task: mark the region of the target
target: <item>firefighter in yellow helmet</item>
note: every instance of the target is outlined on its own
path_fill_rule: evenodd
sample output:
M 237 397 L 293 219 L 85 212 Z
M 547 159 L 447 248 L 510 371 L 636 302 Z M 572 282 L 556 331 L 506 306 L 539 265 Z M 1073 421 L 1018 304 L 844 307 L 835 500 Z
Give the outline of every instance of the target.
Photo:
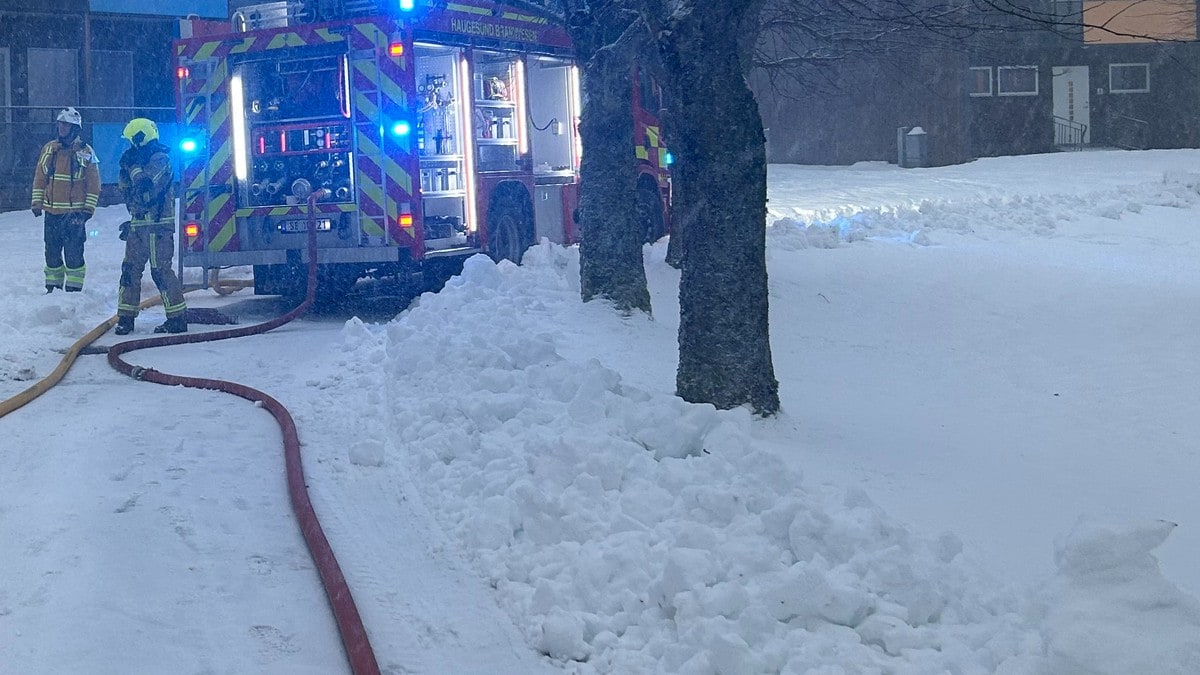
M 167 147 L 160 142 L 156 124 L 150 119 L 135 118 L 126 125 L 122 136 L 131 144 L 119 160 L 120 170 L 118 184 L 132 219 L 121 227 L 121 238 L 127 242 L 120 277 L 116 333 L 122 336 L 133 331 L 135 318 L 139 312 L 142 274 L 149 261 L 151 276 L 161 295 L 167 320 L 153 330 L 157 333 L 181 333 L 187 330 L 185 301 L 180 281 L 172 268 L 176 225 L 175 218 L 174 174 Z
M 57 138 L 43 145 L 35 168 L 30 206 L 34 215 L 40 217 L 44 213 L 45 268 L 44 272 L 46 293 L 59 289 L 82 291 L 85 274 L 84 250 L 87 236 L 85 225 L 95 212 L 100 190 L 99 160 L 91 147 L 80 138 L 82 121 L 80 113 L 71 106 L 56 114 Z

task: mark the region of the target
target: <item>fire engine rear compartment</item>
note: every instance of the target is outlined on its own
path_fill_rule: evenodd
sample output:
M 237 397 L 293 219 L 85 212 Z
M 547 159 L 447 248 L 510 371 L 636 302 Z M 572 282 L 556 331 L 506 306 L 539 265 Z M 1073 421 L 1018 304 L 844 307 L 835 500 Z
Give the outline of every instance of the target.
M 542 237 L 564 244 L 575 239 L 569 214 L 577 195 L 579 145 L 575 127 L 579 110 L 577 70 L 565 57 L 412 40 L 411 33 L 397 52 L 385 45 L 366 50 L 341 40 L 225 55 L 229 111 L 228 160 L 223 168 L 211 156 L 200 170 L 209 193 L 183 205 L 187 222 L 203 221 L 217 212 L 211 205 L 226 180 L 231 223 L 216 226 L 237 233 L 212 246 L 217 229 L 204 225 L 204 238 L 181 243 L 181 265 L 211 268 L 254 265 L 257 293 L 285 293 L 298 291 L 307 224 L 307 190 L 324 188 L 315 219 L 323 280 L 344 287 L 362 276 L 414 273 L 422 260 L 434 257 L 461 257 L 481 251 L 518 261 L 522 250 Z M 219 98 L 204 106 L 211 134 L 215 129 Z M 371 88 L 388 91 L 399 104 L 388 107 Z M 210 74 L 221 67 L 214 59 L 195 72 Z M 369 211 L 363 201 L 369 193 L 376 210 Z M 237 45 L 243 38 L 231 36 L 225 44 Z

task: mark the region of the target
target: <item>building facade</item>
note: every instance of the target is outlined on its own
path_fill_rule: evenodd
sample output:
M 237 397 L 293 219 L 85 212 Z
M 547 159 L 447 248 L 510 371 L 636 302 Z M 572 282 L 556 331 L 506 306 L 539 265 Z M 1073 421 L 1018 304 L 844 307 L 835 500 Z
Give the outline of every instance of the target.
M 1027 32 L 1023 40 L 1006 40 L 1003 33 L 981 37 L 973 46 L 967 78 L 971 151 L 976 156 L 1018 154 L 1093 146 L 1135 149 L 1200 147 L 1200 44 L 1197 40 L 1197 6 L 1195 0 L 1052 0 L 1045 9 L 1058 19 L 1058 30 Z
M 174 96 L 170 46 L 179 31 L 178 18 L 190 14 L 226 18 L 228 9 L 226 0 L 189 0 L 167 3 L 144 0 L 6 0 L 0 4 L 0 210 L 27 208 L 33 168 L 40 146 L 55 135 L 54 118 L 59 109 L 72 105 L 81 111 L 84 121 L 83 137 L 95 147 L 101 159 L 102 182 L 115 183 L 116 160 L 124 146 L 119 136 L 125 122 L 134 117 L 148 117 L 169 126 L 174 119 Z
M 1197 39 L 1197 0 L 1029 0 L 1011 5 L 1026 8 L 1021 15 L 981 12 L 967 23 L 986 28 L 970 32 L 959 44 L 864 55 L 845 60 L 835 92 L 794 93 L 760 85 L 756 88 L 768 133 L 770 161 L 845 165 L 857 161 L 897 159 L 896 128 L 920 126 L 928 132 L 930 165 L 950 164 L 976 157 L 1023 154 L 1092 147 L 1140 149 L 1200 147 L 1200 43 Z

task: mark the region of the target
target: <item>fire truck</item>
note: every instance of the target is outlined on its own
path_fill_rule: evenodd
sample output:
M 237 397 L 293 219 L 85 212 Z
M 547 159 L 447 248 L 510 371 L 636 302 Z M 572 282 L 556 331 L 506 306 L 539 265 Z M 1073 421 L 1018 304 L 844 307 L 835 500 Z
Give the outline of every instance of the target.
M 194 23 L 174 45 L 178 120 L 182 129 L 179 264 L 208 271 L 252 265 L 256 294 L 297 294 L 304 289 L 310 194 L 320 195 L 314 214 L 320 289 L 336 297 L 364 276 L 416 275 L 433 261 L 459 261 L 477 252 L 519 263 L 525 248 L 543 239 L 572 244 L 579 236 L 573 214 L 578 201 L 580 84 L 569 38 L 547 3 L 479 0 L 325 0 L 265 3 L 237 9 L 228 24 Z M 663 235 L 668 226 L 669 160 L 656 117 L 662 93 L 644 72 L 633 73 L 639 211 L 648 240 Z

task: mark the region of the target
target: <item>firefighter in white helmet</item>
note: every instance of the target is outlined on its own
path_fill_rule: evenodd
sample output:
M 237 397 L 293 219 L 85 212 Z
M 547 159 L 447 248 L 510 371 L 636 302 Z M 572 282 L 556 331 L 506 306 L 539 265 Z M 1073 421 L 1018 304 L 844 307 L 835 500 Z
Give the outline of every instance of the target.
M 80 138 L 82 122 L 80 113 L 71 106 L 60 111 L 56 116 L 57 138 L 43 145 L 34 171 L 31 205 L 33 215 L 41 217 L 44 211 L 45 285 L 47 294 L 58 288 L 73 292 L 82 290 L 85 274 L 84 250 L 87 236 L 85 225 L 96 210 L 100 188 L 99 161 L 93 149 Z
M 125 255 L 122 263 L 119 289 L 117 335 L 124 335 L 133 331 L 135 318 L 139 312 L 142 275 L 149 261 L 151 276 L 161 295 L 167 321 L 153 330 L 159 333 L 181 333 L 187 330 L 185 301 L 180 280 L 172 268 L 175 228 L 174 173 L 167 147 L 160 142 L 156 124 L 147 118 L 135 118 L 126 125 L 122 135 L 131 143 L 119 160 L 120 169 L 118 184 L 132 219 L 122 226 L 121 238 L 126 241 Z

